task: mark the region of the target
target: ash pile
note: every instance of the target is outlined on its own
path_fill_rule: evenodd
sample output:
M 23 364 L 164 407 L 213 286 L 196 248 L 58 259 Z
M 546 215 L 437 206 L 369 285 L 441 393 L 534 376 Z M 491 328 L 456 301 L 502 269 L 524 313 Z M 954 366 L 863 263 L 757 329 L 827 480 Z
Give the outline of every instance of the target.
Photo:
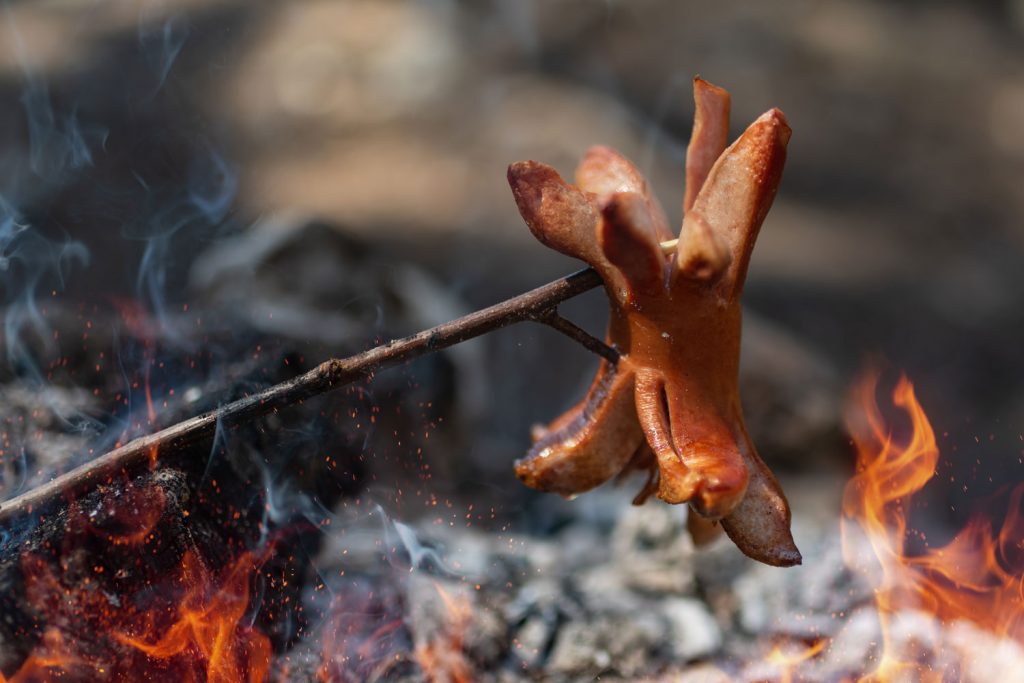
M 326 544 L 324 557 L 344 556 L 347 576 L 362 574 L 370 595 L 391 595 L 390 615 L 397 627 L 380 641 L 372 641 L 376 614 L 357 594 L 334 600 L 349 629 L 363 619 L 362 631 L 348 630 L 349 645 L 325 661 L 316 653 L 293 652 L 288 660 L 293 664 L 305 657 L 344 680 L 630 681 L 635 680 L 779 680 L 786 672 L 768 665 L 766 644 L 784 641 L 804 646 L 836 633 L 842 624 L 832 616 L 872 602 L 870 590 L 844 568 L 834 532 L 797 515 L 795 529 L 802 549 L 812 554 L 806 567 L 783 571 L 754 564 L 726 542 L 697 550 L 687 536 L 684 510 L 661 505 L 632 506 L 627 490 L 610 488 L 572 502 L 539 503 L 537 512 L 551 526 L 528 533 L 500 529 L 486 530 L 465 519 L 476 515 L 442 514 L 409 527 L 393 521 L 384 545 L 375 531 L 389 522 L 380 518 L 358 533 L 354 529 Z M 860 671 L 865 648 L 831 670 L 833 674 Z M 823 506 L 822 495 L 809 489 L 801 502 Z M 382 579 L 379 560 L 386 555 L 394 570 Z
M 811 478 L 786 483 L 794 509 L 794 535 L 806 559 L 803 566 L 781 570 L 750 561 L 724 540 L 696 549 L 687 534 L 684 509 L 658 505 L 633 506 L 627 490 L 608 488 L 591 493 L 588 500 L 538 503 L 534 512 L 547 523 L 528 531 L 487 525 L 485 515 L 450 508 L 408 526 L 382 513 L 348 510 L 346 531 L 327 540 L 318 561 L 326 586 L 309 590 L 326 610 L 319 637 L 307 641 L 278 660 L 277 669 L 286 679 L 343 681 L 632 681 L 700 683 L 820 682 L 857 680 L 875 669 L 913 681 L 926 674 L 942 682 L 1012 679 L 1024 664 L 1024 647 L 969 621 L 938 621 L 926 606 L 898 610 L 882 623 L 871 582 L 847 566 L 839 533 L 836 480 Z M 871 557 L 867 543 L 851 546 L 858 557 Z M 878 668 L 887 657 L 900 666 Z

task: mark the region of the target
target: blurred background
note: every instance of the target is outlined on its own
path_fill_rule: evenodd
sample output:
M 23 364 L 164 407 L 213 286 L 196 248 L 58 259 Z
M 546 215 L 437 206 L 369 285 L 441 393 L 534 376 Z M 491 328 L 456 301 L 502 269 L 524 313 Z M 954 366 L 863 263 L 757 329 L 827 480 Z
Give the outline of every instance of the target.
M 784 472 L 850 468 L 840 417 L 847 385 L 868 362 L 909 372 L 947 447 L 970 453 L 962 470 L 974 477 L 982 444 L 988 461 L 1018 467 L 1024 418 L 1024 224 L 1024 4 L 1020 0 L 697 2 L 657 0 L 477 0 L 171 1 L 7 0 L 0 11 L 0 216 L 7 354 L 12 374 L 84 390 L 91 440 L 110 432 L 110 406 L 87 404 L 101 375 L 133 372 L 125 337 L 189 338 L 212 359 L 200 370 L 179 363 L 164 381 L 172 389 L 230 366 L 270 342 L 309 363 L 428 326 L 574 271 L 581 265 L 536 244 L 518 216 L 504 176 L 509 162 L 536 158 L 568 174 L 590 144 L 613 145 L 644 169 L 673 222 L 680 222 L 685 152 L 693 112 L 690 83 L 696 73 L 732 91 L 734 136 L 769 106 L 783 109 L 794 131 L 782 187 L 755 250 L 745 298 L 744 398 L 753 436 L 767 459 Z M 437 432 L 415 457 L 433 467 L 430 490 L 501 500 L 528 514 L 510 463 L 527 449 L 530 424 L 549 420 L 581 395 L 597 361 L 547 329 L 520 325 L 387 376 L 408 405 L 433 407 L 384 435 L 396 463 L 409 460 L 399 433 Z M 568 315 L 596 333 L 605 324 L 602 296 L 595 292 L 566 305 Z M 385 498 L 395 486 L 391 475 L 373 479 Z M 991 489 L 989 470 L 974 491 Z

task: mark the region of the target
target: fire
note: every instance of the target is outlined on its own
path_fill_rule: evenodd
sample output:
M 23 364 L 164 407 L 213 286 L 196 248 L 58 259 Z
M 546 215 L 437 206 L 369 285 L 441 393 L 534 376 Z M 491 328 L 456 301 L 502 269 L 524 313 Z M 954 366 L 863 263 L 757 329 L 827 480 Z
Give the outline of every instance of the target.
M 801 647 L 796 650 L 778 645 L 774 646 L 767 657 L 768 662 L 779 669 L 779 683 L 794 683 L 794 674 L 799 664 L 816 656 L 828 645 L 828 639 L 820 639 L 811 645 Z
M 85 663 L 72 653 L 65 640 L 58 630 L 50 628 L 45 631 L 40 646 L 26 660 L 20 668 L 11 678 L 6 678 L 0 671 L 0 683 L 30 683 L 36 681 L 46 681 L 56 678 L 60 678 L 62 674 L 73 671 Z
M 870 375 L 857 386 L 850 427 L 857 453 L 857 472 L 847 484 L 842 503 L 842 542 L 845 562 L 870 578 L 881 638 L 873 662 L 843 681 L 903 681 L 1002 680 L 1024 660 L 1024 483 L 1005 495 L 1008 511 L 1000 523 L 977 515 L 944 546 L 913 551 L 907 540 L 916 533 L 909 518 L 910 501 L 933 480 L 940 457 L 936 434 L 908 379 L 901 378 L 892 392 L 892 403 L 901 418 L 895 426 L 877 402 L 878 378 Z M 92 679 L 141 680 L 156 670 L 179 680 L 219 683 L 256 682 L 269 679 L 272 653 L 269 639 L 251 624 L 251 581 L 262 565 L 260 557 L 246 551 L 220 572 L 213 572 L 194 551 L 185 551 L 177 574 L 153 604 L 114 601 L 103 591 L 41 557 L 23 557 L 27 599 L 48 625 L 37 647 L 9 679 L 0 674 L 0 683 L 23 683 L 92 674 Z M 386 595 L 338 594 L 323 632 L 322 664 L 317 673 L 321 681 L 360 680 L 360 672 L 416 664 L 428 681 L 460 683 L 473 680 L 473 668 L 464 651 L 473 613 L 470 597 L 436 583 L 435 628 L 415 634 L 412 659 L 399 655 L 409 646 L 399 600 L 392 606 Z M 72 507 L 66 540 L 75 543 L 92 535 L 115 548 L 144 547 L 167 502 L 150 489 L 126 487 L 102 534 Z M 829 639 L 777 646 L 765 658 L 764 679 L 787 683 L 798 681 L 811 662 L 826 663 L 831 655 Z M 116 656 L 99 656 L 74 638 L 77 632 L 99 633 L 116 645 Z
M 1017 486 L 1010 495 L 1009 511 L 997 532 L 987 518 L 976 516 L 946 546 L 914 555 L 905 550 L 908 531 L 907 511 L 910 499 L 932 479 L 940 455 L 933 429 L 914 393 L 912 384 L 903 376 L 892 393 L 893 404 L 908 416 L 911 428 L 909 439 L 897 441 L 884 421 L 876 400 L 877 378 L 871 375 L 856 388 L 857 417 L 851 427 L 857 451 L 857 472 L 846 487 L 843 503 L 843 551 L 847 565 L 872 573 L 882 640 L 877 669 L 860 680 L 879 681 L 904 680 L 943 680 L 943 672 L 933 671 L 918 658 L 903 652 L 893 638 L 893 627 L 901 612 L 912 610 L 929 615 L 943 627 L 965 620 L 996 636 L 1024 640 L 1024 567 L 1022 549 L 1024 526 L 1021 507 L 1024 485 Z M 858 528 L 873 550 L 873 568 L 866 568 L 856 542 Z
M 246 621 L 250 607 L 250 583 L 261 565 L 260 558 L 244 552 L 220 572 L 211 571 L 193 550 L 184 551 L 177 572 L 171 571 L 166 583 L 152 584 L 133 597 L 114 596 L 102 580 L 113 569 L 98 565 L 80 566 L 77 548 L 101 545 L 119 549 L 122 557 L 151 552 L 150 535 L 164 508 L 165 500 L 156 488 L 125 485 L 119 496 L 108 498 L 103 522 L 95 525 L 76 503 L 70 504 L 62 551 L 56 559 L 37 553 L 25 553 L 20 560 L 25 582 L 25 598 L 41 624 L 47 624 L 29 655 L 9 677 L 0 672 L 0 683 L 27 683 L 52 680 L 174 680 L 222 683 L 267 681 L 272 653 L 269 639 Z M 126 577 L 136 568 L 125 564 Z
M 463 640 L 471 615 L 471 606 L 465 595 L 452 595 L 436 582 L 435 586 L 443 608 L 443 623 L 437 633 L 417 644 L 415 654 L 427 680 L 433 683 L 468 683 L 473 680 L 470 667 L 463 652 Z
M 230 569 L 218 590 L 211 592 L 212 581 L 210 573 L 194 553 L 186 552 L 182 564 L 181 581 L 187 592 L 177 608 L 177 620 L 153 642 L 149 627 L 140 635 L 116 634 L 118 640 L 135 648 L 155 660 L 181 658 L 202 664 L 206 674 L 197 678 L 212 683 L 260 682 L 266 679 L 271 653 L 269 638 L 242 623 L 249 606 L 249 582 L 255 566 L 254 557 L 248 553 L 243 554 Z

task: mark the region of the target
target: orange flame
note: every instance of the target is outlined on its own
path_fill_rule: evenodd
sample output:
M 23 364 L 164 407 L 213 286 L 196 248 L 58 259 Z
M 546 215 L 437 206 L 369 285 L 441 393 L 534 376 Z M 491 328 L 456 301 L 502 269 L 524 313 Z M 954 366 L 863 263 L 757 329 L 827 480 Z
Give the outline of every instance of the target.
M 254 557 L 246 552 L 231 567 L 219 589 L 210 593 L 213 582 L 209 572 L 195 554 L 186 551 L 182 564 L 181 582 L 186 586 L 186 594 L 178 607 L 177 621 L 152 643 L 150 629 L 142 635 L 116 634 L 117 639 L 158 660 L 180 657 L 205 662 L 205 680 L 211 683 L 233 683 L 246 680 L 254 683 L 265 680 L 269 667 L 271 652 L 269 639 L 261 633 L 242 624 L 249 602 L 249 581 L 255 567 Z
M 1018 486 L 1010 497 L 1010 509 L 998 533 L 993 533 L 991 521 L 977 516 L 944 547 L 926 550 L 922 555 L 909 555 L 905 548 L 908 524 L 906 510 L 911 496 L 922 489 L 933 476 L 940 455 L 933 429 L 915 396 L 911 383 L 903 376 L 892 394 L 893 404 L 907 414 L 912 429 L 910 437 L 903 443 L 896 442 L 883 420 L 876 399 L 877 377 L 871 375 L 861 383 L 856 392 L 858 415 L 851 427 L 857 449 L 857 474 L 848 482 L 843 501 L 843 551 L 848 566 L 862 568 L 850 522 L 854 522 L 868 539 L 876 562 L 875 599 L 881 625 L 882 651 L 876 671 L 860 680 L 942 680 L 942 674 L 927 670 L 925 666 L 899 653 L 892 636 L 893 615 L 901 609 L 914 609 L 933 615 L 942 625 L 965 619 L 1000 637 L 1024 638 L 1024 599 L 1020 564 L 1024 527 L 1021 509 L 1024 485 Z
M 44 632 L 41 644 L 25 661 L 19 669 L 11 678 L 6 678 L 0 671 L 0 683 L 33 683 L 39 681 L 47 681 L 61 678 L 66 673 L 74 670 L 85 662 L 72 653 L 60 632 L 56 629 L 51 628 Z
M 465 595 L 450 595 L 440 584 L 434 583 L 444 609 L 444 622 L 440 631 L 416 646 L 415 654 L 427 680 L 433 683 L 470 683 L 473 679 L 470 666 L 463 652 L 463 640 L 471 615 L 471 604 Z
M 774 646 L 766 658 L 768 662 L 778 668 L 780 674 L 778 683 L 793 683 L 795 671 L 800 664 L 818 655 L 828 644 L 828 639 L 821 639 L 810 645 L 803 646 L 796 650 L 778 645 Z
M 48 627 L 34 650 L 9 679 L 0 672 L 0 683 L 33 683 L 52 680 L 150 680 L 154 671 L 162 672 L 161 680 L 204 681 L 211 683 L 257 682 L 267 680 L 272 652 L 269 638 L 243 622 L 249 604 L 249 582 L 258 565 L 252 554 L 244 553 L 218 581 L 191 550 L 184 554 L 178 582 L 185 594 L 173 607 L 156 607 L 140 613 L 130 604 L 112 603 L 103 592 L 90 586 L 69 584 L 47 560 L 31 554 L 23 557 L 27 601 L 60 627 Z M 121 648 L 94 647 L 109 638 Z

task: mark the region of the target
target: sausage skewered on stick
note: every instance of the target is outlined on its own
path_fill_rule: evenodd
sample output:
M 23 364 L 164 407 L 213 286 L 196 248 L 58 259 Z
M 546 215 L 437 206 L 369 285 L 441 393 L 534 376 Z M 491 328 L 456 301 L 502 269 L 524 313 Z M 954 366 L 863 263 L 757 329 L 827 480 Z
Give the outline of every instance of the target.
M 628 160 L 607 147 L 592 147 L 576 170 L 576 186 L 565 182 L 553 168 L 531 160 L 510 165 L 509 181 L 522 217 L 543 244 L 589 263 L 602 278 L 611 304 L 607 342 L 622 355 L 617 362 L 603 361 L 587 398 L 550 425 L 515 468 L 522 482 L 537 489 L 572 495 L 591 489 L 639 462 L 645 441 L 655 457 L 647 459 L 657 479 L 657 496 L 668 503 L 687 503 L 705 522 L 718 522 L 746 555 L 770 565 L 791 566 L 801 561 L 790 531 L 790 509 L 777 480 L 759 457 L 744 425 L 738 387 L 741 313 L 740 298 L 754 241 L 776 194 L 791 132 L 781 111 L 766 111 L 727 149 L 729 97 L 725 91 L 697 78 L 694 84 L 696 107 L 694 131 L 688 153 L 685 216 L 674 254 L 665 255 L 659 243 L 669 236 L 665 216 L 641 174 Z M 696 532 L 707 526 L 698 517 L 690 526 Z

